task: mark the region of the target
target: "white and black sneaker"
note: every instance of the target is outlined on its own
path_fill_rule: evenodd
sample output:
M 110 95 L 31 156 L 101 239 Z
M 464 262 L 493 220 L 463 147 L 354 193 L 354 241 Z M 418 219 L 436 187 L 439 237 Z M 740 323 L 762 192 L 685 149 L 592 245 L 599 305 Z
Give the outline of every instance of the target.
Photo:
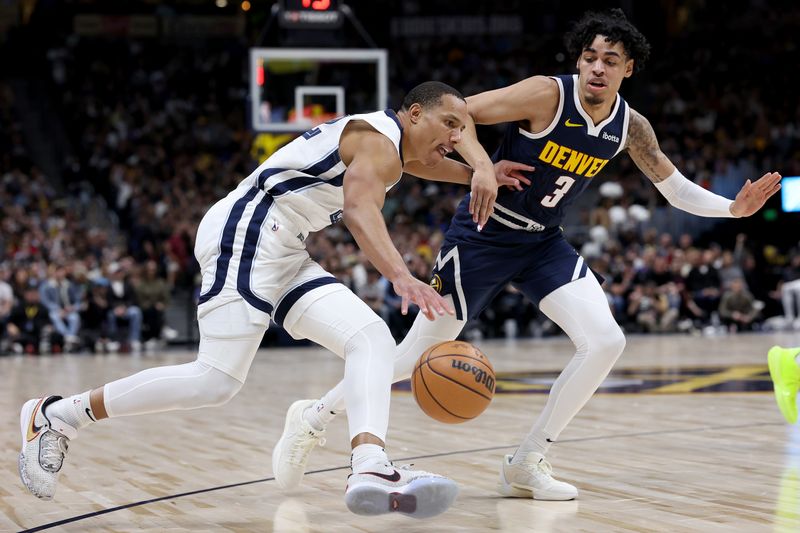
M 61 399 L 61 396 L 50 396 L 42 398 L 30 400 L 23 405 L 20 416 L 20 424 L 22 443 L 19 458 L 19 471 L 22 482 L 31 493 L 42 499 L 49 500 L 53 498 L 64 459 L 69 447 L 69 441 L 77 436 L 77 430 L 58 418 L 46 416 L 45 410 L 48 405 Z
M 542 454 L 534 452 L 529 452 L 523 461 L 517 464 L 511 463 L 513 455 L 506 455 L 501 466 L 498 487 L 498 492 L 504 496 L 522 498 L 532 498 L 536 500 L 561 501 L 570 500 L 577 498 L 578 492 L 577 488 L 570 484 L 553 478 L 551 465 L 547 462 Z
M 296 488 L 302 481 L 311 451 L 318 445 L 325 445 L 325 430 L 315 430 L 303 417 L 304 410 L 313 405 L 317 400 L 299 400 L 293 403 L 289 408 L 286 416 L 284 430 L 273 451 L 272 458 L 272 467 L 276 482 L 283 490 L 290 490 Z
M 349 510 L 358 515 L 376 515 L 396 512 L 416 518 L 426 518 L 435 516 L 447 510 L 456 499 L 459 489 L 455 482 L 445 477 L 424 471 L 412 470 L 409 465 L 396 467 L 390 463 L 380 463 L 367 468 L 365 471 L 351 474 L 348 478 L 345 496 L 345 501 Z

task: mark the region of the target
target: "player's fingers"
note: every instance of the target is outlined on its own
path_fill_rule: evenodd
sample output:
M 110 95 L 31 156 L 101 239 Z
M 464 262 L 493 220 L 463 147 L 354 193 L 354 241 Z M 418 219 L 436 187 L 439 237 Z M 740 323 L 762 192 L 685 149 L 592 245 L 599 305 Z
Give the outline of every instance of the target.
M 516 179 L 521 182 L 525 183 L 530 186 L 531 181 L 520 172 L 518 171 L 513 171 L 508 173 L 508 175 Z
M 455 311 L 453 305 L 447 300 L 441 296 L 437 293 L 436 295 L 441 301 L 445 311 L 447 313 L 450 315 L 454 315 Z
M 473 215 L 473 221 L 476 221 L 475 218 L 474 214 L 476 201 L 477 192 L 473 191 L 470 195 L 469 209 L 469 213 Z
M 485 225 L 487 221 L 493 210 L 494 203 L 495 199 L 495 194 L 487 194 L 482 205 L 479 219 L 479 223 L 481 226 Z
M 535 171 L 535 167 L 521 163 L 512 161 L 511 160 L 508 164 L 509 168 L 513 169 L 514 170 L 520 170 L 532 172 Z
M 407 315 L 409 305 L 408 298 L 405 294 L 401 298 L 401 314 L 403 315 Z
M 782 184 L 778 183 L 773 186 L 773 187 L 766 195 L 767 199 L 774 195 L 776 193 L 781 189 L 781 185 Z

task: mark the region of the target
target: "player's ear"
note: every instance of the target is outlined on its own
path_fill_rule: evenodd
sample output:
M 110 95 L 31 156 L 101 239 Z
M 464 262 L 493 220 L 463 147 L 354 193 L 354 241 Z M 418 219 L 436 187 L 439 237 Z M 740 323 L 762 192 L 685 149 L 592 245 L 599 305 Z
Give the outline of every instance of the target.
M 413 123 L 417 123 L 421 119 L 423 107 L 419 103 L 415 103 L 411 105 L 408 111 L 408 114 L 412 122 Z
M 630 59 L 625 62 L 625 72 L 624 77 L 626 78 L 630 77 L 633 73 L 634 69 L 634 60 Z

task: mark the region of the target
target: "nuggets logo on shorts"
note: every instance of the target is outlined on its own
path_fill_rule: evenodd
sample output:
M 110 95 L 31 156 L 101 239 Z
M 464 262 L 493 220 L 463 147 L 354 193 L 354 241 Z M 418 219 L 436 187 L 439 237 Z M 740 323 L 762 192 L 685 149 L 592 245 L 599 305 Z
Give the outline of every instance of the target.
M 438 274 L 434 274 L 434 275 L 430 281 L 430 286 L 439 293 L 441 293 L 442 287 L 442 281 Z

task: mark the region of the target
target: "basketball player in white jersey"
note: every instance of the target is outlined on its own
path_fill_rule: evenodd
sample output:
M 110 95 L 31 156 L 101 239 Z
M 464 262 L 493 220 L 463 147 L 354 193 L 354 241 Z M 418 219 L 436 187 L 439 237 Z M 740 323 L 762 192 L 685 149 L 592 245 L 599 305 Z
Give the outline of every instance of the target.
M 454 305 L 456 314 L 433 323 L 421 314 L 398 348 L 395 380 L 408 378 L 418 357 L 433 344 L 457 338 L 468 318 L 475 318 L 505 285 L 512 283 L 571 338 L 577 348 L 574 356 L 553 385 L 548 401 L 515 453 L 501 461 L 498 489 L 502 495 L 545 500 L 568 500 L 578 497 L 576 487 L 553 478 L 545 453 L 602 382 L 625 347 L 625 336 L 615 321 L 602 288 L 581 257 L 565 240 L 560 227 L 565 211 L 609 160 L 625 150 L 635 163 L 672 205 L 695 215 L 711 217 L 740 217 L 753 215 L 780 187 L 780 174 L 769 172 L 753 183 L 748 180 L 733 202 L 688 181 L 661 150 L 649 121 L 628 106 L 619 93 L 620 83 L 646 60 L 650 45 L 619 9 L 604 13 L 587 13 L 568 36 L 579 75 L 535 76 L 505 88 L 486 92 L 467 98 L 468 112 L 477 124 L 509 123 L 506 136 L 494 157 L 531 165 L 536 170 L 530 176 L 531 185 L 522 190 L 501 190 L 489 223 L 480 232 L 466 211 L 466 199 L 460 206 L 447 233 L 434 269 L 436 284 Z M 291 429 L 304 427 L 321 436 L 329 420 L 343 407 L 340 385 L 318 400 L 301 400 L 292 405 L 286 418 L 293 420 L 275 447 L 273 458 L 277 480 L 284 488 L 298 485 L 314 441 Z M 470 162 L 487 157 L 470 127 L 457 149 Z M 798 386 L 786 386 L 794 400 Z M 794 368 L 794 354 L 786 368 Z
M 86 426 L 103 419 L 224 404 L 240 390 L 271 317 L 295 337 L 313 340 L 345 359 L 344 385 L 352 446 L 352 474 L 348 479 L 345 500 L 350 511 L 370 515 L 398 511 L 421 519 L 441 513 L 455 500 L 458 488 L 452 480 L 430 473 L 394 467 L 383 450 L 388 421 L 395 343 L 385 323 L 369 307 L 310 258 L 303 244 L 307 236 L 343 218 L 362 250 L 377 269 L 393 284 L 405 312 L 412 301 L 429 320 L 454 311 L 429 285 L 414 278 L 391 241 L 381 212 L 385 194 L 406 171 L 431 179 L 470 184 L 473 169 L 445 157 L 459 141 L 467 119 L 465 99 L 455 89 L 437 82 L 426 82 L 409 92 L 398 114 L 391 110 L 343 117 L 310 130 L 274 154 L 206 213 L 198 228 L 195 254 L 202 270 L 202 288 L 197 312 L 201 337 L 197 360 L 187 364 L 152 368 L 71 397 L 48 396 L 31 400 L 23 405 L 20 418 L 22 445 L 18 466 L 23 483 L 36 497 L 52 499 L 70 441 Z M 492 172 L 489 183 L 479 183 L 483 198 L 475 203 L 476 218 L 486 223 L 498 185 Z

